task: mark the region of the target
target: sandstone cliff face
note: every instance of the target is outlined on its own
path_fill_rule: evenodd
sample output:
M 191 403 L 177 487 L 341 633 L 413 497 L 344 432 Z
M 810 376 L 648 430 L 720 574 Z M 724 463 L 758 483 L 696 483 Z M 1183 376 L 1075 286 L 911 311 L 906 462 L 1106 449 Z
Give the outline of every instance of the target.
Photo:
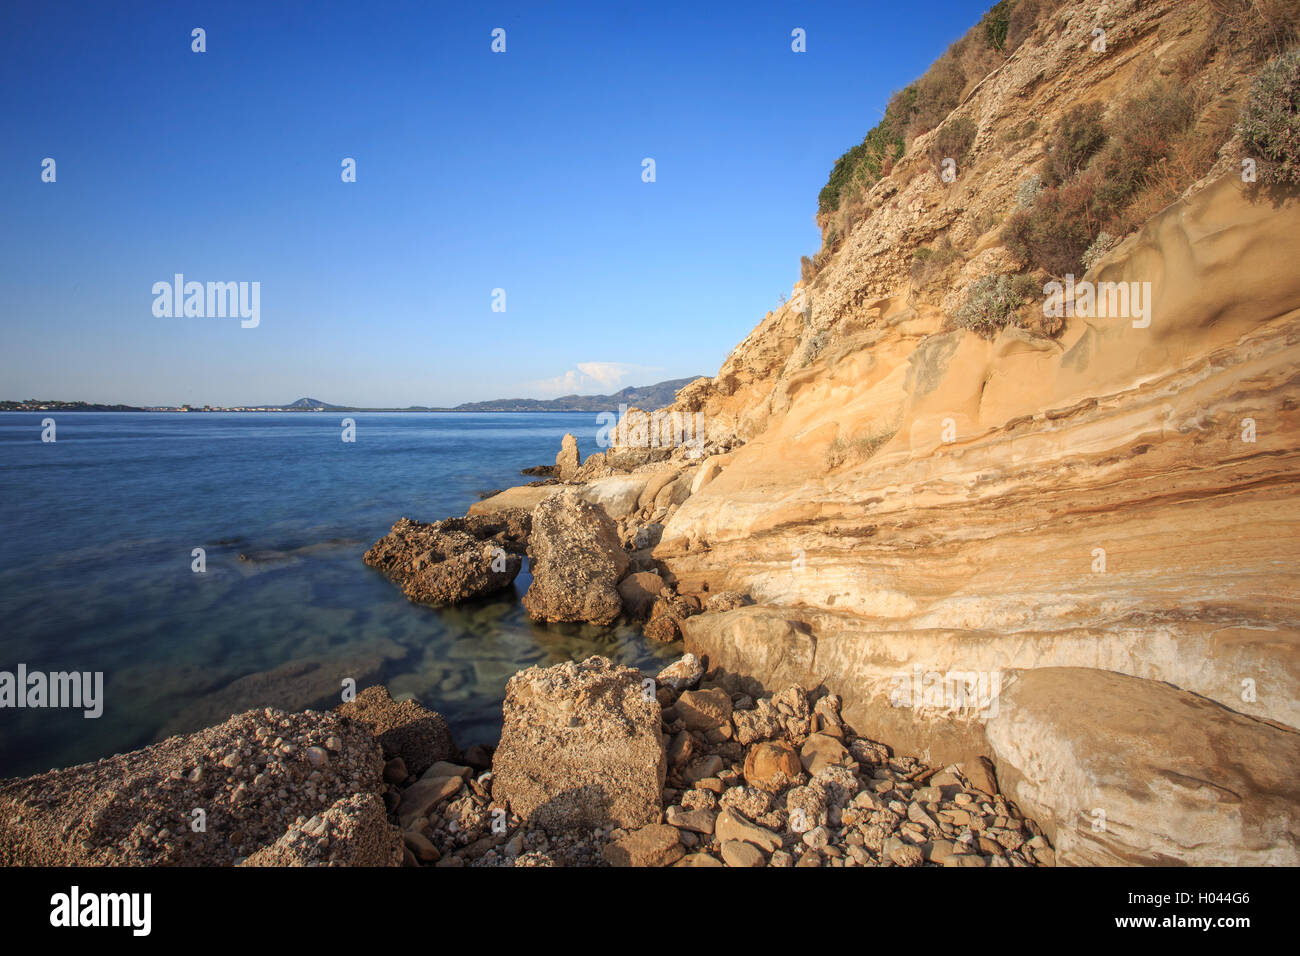
M 944 326 L 971 280 L 1008 269 L 990 212 L 1006 214 L 1018 185 L 1041 158 L 1040 143 L 1002 144 L 1002 132 L 1032 116 L 1046 127 L 1075 101 L 1108 99 L 1139 78 L 1160 73 L 1203 31 L 1201 4 L 1113 3 L 1106 17 L 1111 54 L 1089 57 L 1093 5 L 1066 4 L 956 111 L 979 124 L 974 150 L 956 184 L 941 184 L 925 157 L 926 136 L 870 194 L 871 211 L 809 288 L 760 323 L 713 378 L 679 392 L 677 410 L 703 414 L 711 441 L 738 448 L 703 462 L 653 553 L 684 591 L 747 590 L 758 605 L 694 617 L 683 625 L 689 649 L 777 688 L 790 681 L 833 689 L 858 731 L 936 762 L 987 752 L 1014 783 L 1010 792 L 1057 828 L 1060 862 L 1300 862 L 1300 784 L 1240 770 L 1233 755 L 1242 747 L 1288 767 L 1300 751 L 1300 596 L 1295 569 L 1300 553 L 1300 370 L 1300 200 L 1253 195 L 1235 174 L 1240 155 L 1226 145 L 1213 172 L 1079 278 L 1097 282 L 1149 283 L 1149 316 L 1069 317 L 1058 336 L 1008 327 L 991 340 Z M 1028 691 L 1006 692 L 993 707 L 896 706 L 901 674 L 997 674 L 1006 688 L 1037 668 L 1080 677 L 1052 684 L 1073 706 L 1052 711 L 1039 697 L 1021 725 L 1012 712 Z M 907 268 L 913 249 L 945 231 L 974 251 L 948 290 L 913 290 Z M 1218 808 L 1256 821 L 1209 838 L 1202 823 L 1216 812 L 1173 792 L 1201 787 L 1219 788 Z M 1164 727 L 1160 734 L 1114 735 L 1081 728 L 1068 714 L 1104 704 L 1113 726 Z M 1211 743 L 1188 744 L 1212 718 L 1223 726 Z M 1108 807 L 1111 828 L 1095 839 L 1091 812 Z M 1136 679 L 1117 692 L 1114 674 Z

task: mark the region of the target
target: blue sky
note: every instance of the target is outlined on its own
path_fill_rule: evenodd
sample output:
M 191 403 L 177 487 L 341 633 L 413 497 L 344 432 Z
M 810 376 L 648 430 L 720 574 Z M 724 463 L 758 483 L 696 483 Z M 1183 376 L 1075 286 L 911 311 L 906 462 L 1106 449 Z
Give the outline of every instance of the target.
M 387 406 L 600 392 L 694 374 L 710 374 L 798 277 L 799 256 L 817 251 L 816 197 L 835 159 L 878 121 L 889 93 L 914 79 L 991 5 L 985 0 L 930 0 L 926 3 L 292 3 L 67 3 L 6 0 L 0 13 L 0 398 L 56 398 L 137 404 L 286 402 L 307 395 L 336 403 Z M 188 280 L 261 282 L 260 325 L 244 329 L 237 318 L 155 318 L 153 285 L 179 272 Z M 791 52 L 791 30 L 807 30 L 807 53 Z M 343 158 L 356 158 L 357 182 L 340 181 Z M 506 29 L 506 53 L 491 52 L 491 30 Z M 206 53 L 190 51 L 194 27 L 206 30 Z M 40 181 L 45 157 L 56 159 L 56 183 Z M 656 162 L 656 182 L 641 181 L 644 157 Z M 505 289 L 505 312 L 491 310 L 496 288 Z

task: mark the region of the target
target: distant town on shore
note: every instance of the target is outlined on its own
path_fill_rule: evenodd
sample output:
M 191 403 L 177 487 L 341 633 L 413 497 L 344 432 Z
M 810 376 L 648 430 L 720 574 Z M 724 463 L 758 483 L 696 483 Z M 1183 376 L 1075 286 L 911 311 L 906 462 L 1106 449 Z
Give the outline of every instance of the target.
M 369 407 L 336 405 L 305 397 L 284 405 L 241 405 L 227 406 L 184 404 L 169 406 L 134 406 L 122 404 L 101 404 L 76 401 L 27 399 L 0 401 L 0 411 L 172 412 L 176 413 L 257 412 L 564 412 L 599 411 L 622 405 L 654 409 L 670 404 L 674 399 L 677 391 L 698 377 L 689 377 L 666 381 L 649 386 L 629 387 L 609 395 L 570 395 L 548 400 L 519 398 L 466 403 L 451 407 L 419 406 L 397 407 Z

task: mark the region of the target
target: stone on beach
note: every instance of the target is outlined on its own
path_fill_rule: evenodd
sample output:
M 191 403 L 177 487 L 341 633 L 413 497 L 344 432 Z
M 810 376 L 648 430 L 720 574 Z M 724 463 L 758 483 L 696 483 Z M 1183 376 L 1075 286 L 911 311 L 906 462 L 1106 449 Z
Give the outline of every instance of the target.
M 683 857 L 685 850 L 679 841 L 678 832 L 674 827 L 662 824 L 653 824 L 642 828 L 606 845 L 602 852 L 605 859 L 612 867 L 660 867 L 672 865 Z
M 674 691 L 679 692 L 689 689 L 698 683 L 704 675 L 704 668 L 696 655 L 688 653 L 661 670 L 656 677 L 657 683 Z
M 567 432 L 563 437 L 560 450 L 557 454 L 553 474 L 560 479 L 567 481 L 575 476 L 580 466 L 580 454 L 576 437 Z
M 549 830 L 618 826 L 635 828 L 659 822 L 662 809 L 661 792 L 667 773 L 665 746 L 660 730 L 660 707 L 653 694 L 646 694 L 639 671 L 617 665 L 603 657 L 591 657 L 581 663 L 568 662 L 548 668 L 532 667 L 513 676 L 507 685 L 502 736 L 493 760 L 493 796 L 507 803 L 515 814 Z
M 398 865 L 401 859 L 401 839 L 386 819 L 380 795 L 383 762 L 379 745 L 365 726 L 330 713 L 288 713 L 267 709 L 237 714 L 221 724 L 99 761 L 0 783 L 0 865 L 73 866 L 300 864 Z M 306 753 L 318 745 L 330 754 L 328 762 L 315 767 Z M 193 829 L 196 809 L 202 810 L 203 829 Z

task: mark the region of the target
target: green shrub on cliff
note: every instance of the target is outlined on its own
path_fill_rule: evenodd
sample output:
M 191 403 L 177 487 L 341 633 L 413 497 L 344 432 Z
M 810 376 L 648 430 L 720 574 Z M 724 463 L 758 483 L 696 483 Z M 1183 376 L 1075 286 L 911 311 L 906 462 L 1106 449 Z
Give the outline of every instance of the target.
M 891 96 L 883 119 L 867 133 L 862 142 L 849 149 L 836 161 L 818 199 L 818 213 L 825 223 L 850 194 L 866 190 L 888 172 L 914 138 L 939 126 L 959 103 L 967 84 L 986 75 L 1027 36 L 1033 24 L 1053 5 L 1042 0 L 1001 0 L 915 82 Z M 1010 32 L 1014 27 L 1020 32 L 1013 43 Z
M 1300 48 L 1271 60 L 1255 77 L 1237 126 L 1245 145 L 1259 160 L 1258 179 L 1264 183 L 1300 185 Z
M 1125 235 L 1177 196 L 1207 170 L 1221 141 L 1216 131 L 1196 131 L 1196 109 L 1191 93 L 1174 81 L 1154 81 L 1117 106 L 1110 120 L 1103 122 L 1103 109 L 1098 103 L 1072 107 L 1053 132 L 1044 174 L 1046 187 L 1022 198 L 1032 201 L 1012 211 L 1001 235 L 1009 250 L 1022 261 L 1058 276 L 1084 272 L 1084 256 L 1104 228 L 1117 237 Z
M 1012 4 L 1010 0 L 1001 0 L 985 14 L 980 23 L 984 30 L 985 41 L 990 48 L 999 52 L 1003 52 L 1005 48 L 1009 29 Z
M 1073 105 L 1058 124 L 1048 144 L 1048 156 L 1045 179 L 1048 185 L 1059 185 L 1085 167 L 1089 160 L 1106 144 L 1108 136 L 1103 123 L 1104 108 L 1100 102 Z
M 1030 275 L 1016 274 L 1003 274 L 994 276 L 986 276 L 973 283 L 968 292 L 967 298 L 954 317 L 954 324 L 958 327 L 989 337 L 1008 325 L 1019 326 L 1019 312 L 1022 307 L 1033 300 L 1039 291 L 1036 281 Z

